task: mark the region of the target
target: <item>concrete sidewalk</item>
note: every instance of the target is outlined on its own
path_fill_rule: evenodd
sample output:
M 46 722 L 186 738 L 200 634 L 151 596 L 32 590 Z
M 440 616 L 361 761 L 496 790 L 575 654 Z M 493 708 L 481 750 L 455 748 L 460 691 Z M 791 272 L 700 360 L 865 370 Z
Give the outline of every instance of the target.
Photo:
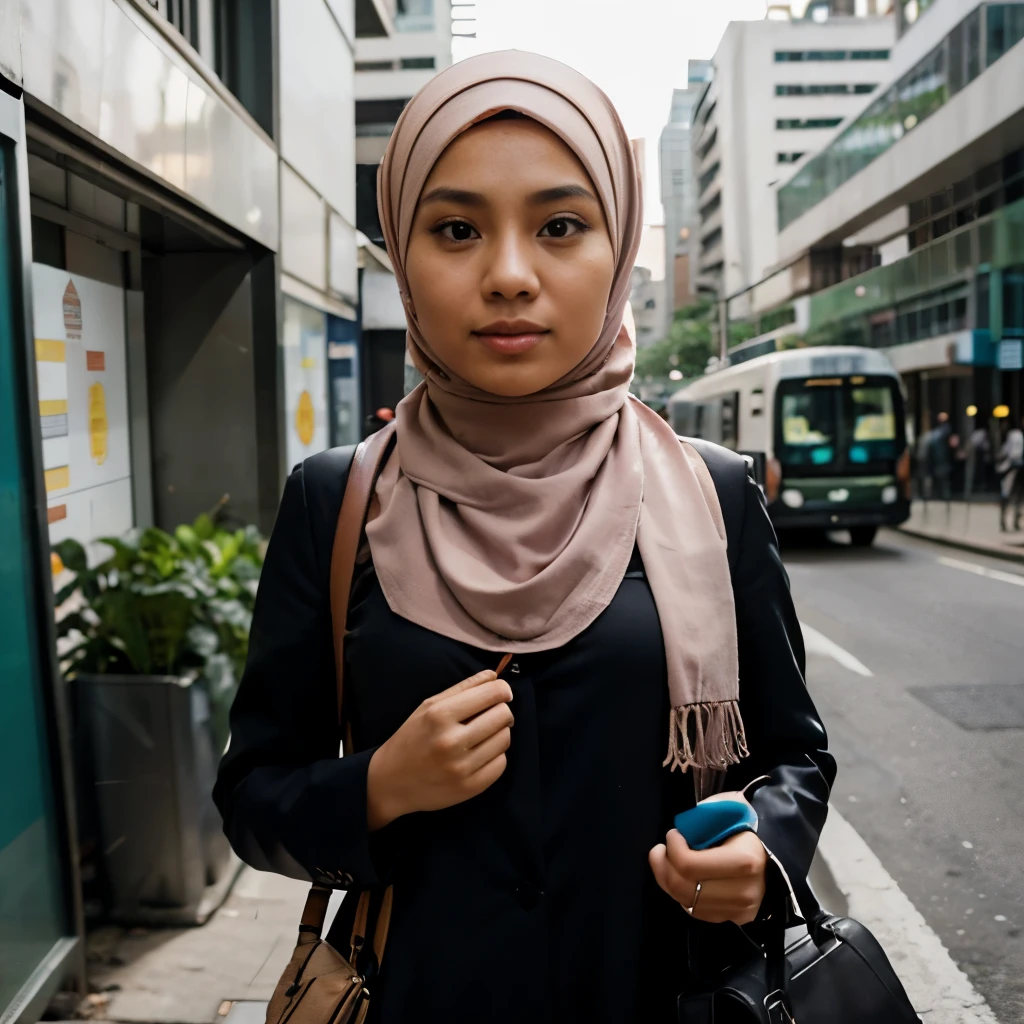
M 264 1024 L 266 1003 L 292 952 L 306 885 L 245 868 L 227 901 L 202 928 L 157 931 L 106 929 L 90 936 L 91 982 L 96 991 L 78 1013 L 96 1022 L 127 1024 Z M 888 951 L 913 1003 L 923 1014 L 924 1024 L 997 1024 L 996 1019 L 921 916 L 850 825 L 833 808 L 810 877 L 822 903 L 836 914 L 850 913 L 871 928 Z
M 1024 562 L 1024 532 L 1000 532 L 998 503 L 978 501 L 966 502 L 914 501 L 909 521 L 898 528 L 903 532 L 938 543 L 982 554 Z M 1012 512 L 1007 515 L 1008 525 L 1012 527 Z
M 288 961 L 296 940 L 299 919 L 308 886 L 290 879 L 245 868 L 228 898 L 203 927 L 159 930 L 105 928 L 89 937 L 90 983 L 95 990 L 78 1013 L 97 1021 L 130 1022 L 134 1024 L 246 1024 L 264 1021 L 266 1003 Z

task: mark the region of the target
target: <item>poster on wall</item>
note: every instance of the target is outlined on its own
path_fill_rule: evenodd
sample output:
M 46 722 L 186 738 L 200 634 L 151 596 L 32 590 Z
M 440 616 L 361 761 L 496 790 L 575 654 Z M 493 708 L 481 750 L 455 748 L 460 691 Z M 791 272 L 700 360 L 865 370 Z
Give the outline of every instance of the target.
M 283 351 L 287 453 L 287 465 L 289 470 L 304 459 L 329 447 L 329 427 L 327 407 L 327 319 L 325 313 L 286 296 L 284 302 Z
M 124 290 L 49 266 L 33 264 L 33 303 L 36 363 L 49 534 L 52 545 L 70 537 L 88 544 L 101 537 L 120 534 L 134 524 L 130 466 Z

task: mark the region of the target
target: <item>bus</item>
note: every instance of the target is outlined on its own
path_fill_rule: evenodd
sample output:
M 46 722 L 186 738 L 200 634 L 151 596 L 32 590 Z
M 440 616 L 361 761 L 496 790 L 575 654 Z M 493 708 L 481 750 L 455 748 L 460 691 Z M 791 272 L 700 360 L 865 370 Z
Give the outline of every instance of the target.
M 883 353 L 868 348 L 821 346 L 772 352 L 711 373 L 679 389 L 669 400 L 669 420 L 678 435 L 709 439 L 753 458 L 775 529 L 848 530 L 855 546 L 870 546 L 880 526 L 904 523 L 910 512 L 911 463 L 907 439 L 904 395 L 899 375 Z

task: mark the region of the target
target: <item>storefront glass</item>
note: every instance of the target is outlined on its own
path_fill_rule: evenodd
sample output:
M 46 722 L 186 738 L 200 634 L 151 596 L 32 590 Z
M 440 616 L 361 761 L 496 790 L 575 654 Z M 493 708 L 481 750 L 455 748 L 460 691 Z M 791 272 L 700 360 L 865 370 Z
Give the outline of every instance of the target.
M 0 945 L 0 1017 L 5 1017 L 67 933 L 60 855 L 61 843 L 54 797 L 53 764 L 35 611 L 33 561 L 41 555 L 32 498 L 35 491 L 30 442 L 34 425 L 26 414 L 24 360 L 18 358 L 24 340 L 16 321 L 21 268 L 15 243 L 18 226 L 15 205 L 15 164 L 13 143 L 0 133 L 0 538 L 0 750 Z

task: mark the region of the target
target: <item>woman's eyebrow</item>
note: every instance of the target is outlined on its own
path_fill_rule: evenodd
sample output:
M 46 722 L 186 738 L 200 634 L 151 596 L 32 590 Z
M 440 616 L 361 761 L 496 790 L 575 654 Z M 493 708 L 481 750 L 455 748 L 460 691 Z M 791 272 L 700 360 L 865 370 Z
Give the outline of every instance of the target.
M 470 191 L 442 186 L 433 189 L 422 196 L 420 200 L 421 204 L 446 201 L 464 205 L 475 206 L 485 205 L 486 199 L 482 194 Z
M 598 201 L 592 192 L 580 184 L 570 183 L 538 191 L 532 194 L 529 198 L 531 203 L 540 205 L 570 198 L 581 198 Z
M 487 204 L 487 198 L 481 193 L 440 185 L 421 196 L 420 204 L 435 202 L 449 202 L 463 205 L 479 207 Z M 596 196 L 584 186 L 576 183 L 568 183 L 534 192 L 528 197 L 532 205 L 542 205 L 570 198 L 582 198 L 597 202 Z

